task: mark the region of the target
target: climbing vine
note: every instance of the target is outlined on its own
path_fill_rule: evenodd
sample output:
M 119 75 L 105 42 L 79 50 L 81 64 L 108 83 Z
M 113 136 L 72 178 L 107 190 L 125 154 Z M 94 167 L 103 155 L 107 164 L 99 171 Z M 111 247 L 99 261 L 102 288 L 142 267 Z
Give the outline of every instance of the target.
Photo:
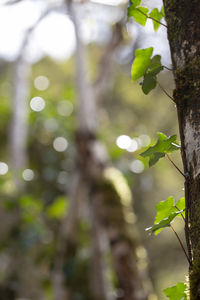
M 160 55 L 153 55 L 153 46 L 145 49 L 137 49 L 135 53 L 135 58 L 132 65 L 131 73 L 133 82 L 140 79 L 140 83 L 143 93 L 147 95 L 150 92 L 158 85 L 169 98 L 173 101 L 175 100 L 168 94 L 160 84 L 157 79 L 157 75 L 166 68 L 162 64 Z M 155 208 L 157 212 L 154 223 L 152 226 L 146 229 L 149 232 L 156 235 L 166 227 L 170 227 L 174 233 L 182 249 L 190 266 L 191 262 L 189 256 L 181 240 L 172 225 L 173 220 L 178 217 L 182 218 L 184 224 L 186 222 L 185 215 L 185 199 L 181 198 L 177 201 L 171 196 L 166 200 L 158 203 Z M 150 167 L 157 163 L 162 158 L 167 157 L 172 164 L 183 177 L 186 178 L 188 174 L 184 174 L 176 165 L 171 158 L 170 155 L 173 151 L 180 150 L 180 146 L 177 141 L 177 136 L 175 135 L 168 137 L 165 134 L 158 132 L 158 139 L 155 145 L 151 146 L 140 155 L 143 157 L 149 158 L 149 165 Z M 147 7 L 140 6 L 142 0 L 132 0 L 131 4 L 128 8 L 128 17 L 133 18 L 135 22 L 139 23 L 140 25 L 145 26 L 147 19 L 152 19 L 154 30 L 157 31 L 160 26 L 168 27 L 163 21 L 165 15 L 163 5 L 161 9 L 155 8 L 150 11 Z M 171 300 L 187 300 L 186 290 L 187 292 L 187 284 L 180 282 L 175 286 L 167 288 L 162 292 Z

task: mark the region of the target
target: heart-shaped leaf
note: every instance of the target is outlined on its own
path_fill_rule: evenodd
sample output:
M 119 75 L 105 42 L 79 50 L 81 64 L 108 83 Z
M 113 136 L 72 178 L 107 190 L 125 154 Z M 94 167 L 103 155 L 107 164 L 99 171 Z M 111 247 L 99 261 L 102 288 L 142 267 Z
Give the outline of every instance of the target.
M 159 23 L 163 17 L 163 15 L 162 11 L 159 11 L 158 8 L 154 8 L 149 15 L 152 18 L 154 29 L 156 32 L 161 24 Z
M 155 208 L 157 212 L 154 223 L 155 224 L 151 227 L 147 228 L 148 231 L 150 231 L 156 235 L 164 228 L 167 227 L 169 227 L 171 223 L 176 216 L 178 216 L 182 217 L 184 213 L 185 209 L 185 200 L 184 198 L 180 198 L 178 202 L 175 205 L 175 201 L 173 197 L 171 195 L 167 200 L 163 201 L 161 201 L 157 204 Z
M 185 283 L 181 282 L 180 282 L 175 286 L 167 288 L 163 291 L 166 296 L 171 300 L 185 300 L 187 299 L 186 295 L 186 291 L 187 287 Z
M 133 63 L 132 68 L 132 80 L 134 81 L 138 79 L 143 76 L 144 76 L 149 65 L 151 61 L 151 57 L 153 52 L 153 47 L 148 47 L 150 48 L 142 49 L 137 49 L 135 53 L 136 57 Z
M 155 164 L 160 158 L 164 157 L 166 153 L 170 153 L 174 151 L 179 149 L 180 147 L 177 141 L 177 135 L 173 135 L 169 137 L 168 137 L 162 133 L 157 133 L 158 137 L 157 143 L 153 146 L 150 146 L 147 150 L 142 153 L 141 154 L 142 157 L 149 157 L 149 166 L 151 166 Z

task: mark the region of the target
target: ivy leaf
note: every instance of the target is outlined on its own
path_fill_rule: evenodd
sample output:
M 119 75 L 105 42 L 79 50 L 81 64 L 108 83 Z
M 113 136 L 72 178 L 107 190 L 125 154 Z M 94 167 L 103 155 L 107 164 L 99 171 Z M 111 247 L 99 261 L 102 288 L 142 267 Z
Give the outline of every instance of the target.
M 144 77 L 144 79 L 142 83 L 142 91 L 145 92 L 143 93 L 147 95 L 149 92 L 155 88 L 157 83 L 155 77 L 150 74 L 146 74 Z
M 151 60 L 151 61 L 148 68 L 148 74 L 153 75 L 151 76 L 156 76 L 159 72 L 163 70 L 163 67 L 161 63 L 161 56 L 159 55 L 155 55 Z
M 151 167 L 155 164 L 156 164 L 159 159 L 163 157 L 165 157 L 165 153 L 161 153 L 157 152 L 157 154 L 155 151 L 155 153 L 149 156 L 149 167 Z
M 152 19 L 155 19 L 151 21 L 153 21 L 154 30 L 157 31 L 160 25 L 159 23 L 160 21 L 163 17 L 162 11 L 161 13 L 158 9 L 159 8 L 154 8 L 149 15 Z
M 161 13 L 164 18 L 165 16 L 164 5 L 163 7 L 162 5 L 161 9 L 160 13 Z
M 177 210 L 174 205 L 174 199 L 171 195 L 167 200 L 163 201 L 161 201 L 155 206 L 156 212 L 157 210 L 157 215 L 156 215 L 154 224 L 158 223 L 162 220 L 166 218 L 172 213 L 177 212 Z
M 150 48 L 142 49 L 137 49 L 135 53 L 136 57 L 133 63 L 132 68 L 132 80 L 134 81 L 143 76 L 145 73 L 151 61 L 151 57 L 153 52 L 153 47 L 148 47 Z
M 147 9 L 149 8 L 141 7 L 136 7 L 138 8 L 133 8 L 128 11 L 129 18 L 131 15 L 135 20 L 138 23 L 143 26 L 147 25 L 146 24 L 147 18 L 148 17 L 147 14 L 149 10 Z
M 157 212 L 155 219 L 154 224 L 152 227 L 145 229 L 150 231 L 156 235 L 164 228 L 167 227 L 169 227 L 171 223 L 176 216 L 181 216 L 184 212 L 185 209 L 184 198 L 181 198 L 175 205 L 175 201 L 173 197 L 171 195 L 167 200 L 163 201 L 161 201 L 157 204 L 155 208 Z M 178 211 L 177 209 L 178 207 Z
M 164 228 L 166 227 L 170 227 L 171 222 L 172 222 L 175 217 L 182 213 L 182 211 L 177 211 L 179 212 L 174 212 L 172 213 L 166 218 L 162 220 L 158 223 L 154 225 L 153 226 L 146 229 L 146 231 L 150 231 L 156 235 Z
M 151 59 L 150 63 L 148 67 L 142 83 L 142 89 L 145 95 L 146 94 L 147 94 L 156 87 L 157 83 L 156 80 L 156 76 L 159 72 L 163 70 L 163 66 L 161 64 L 161 57 L 160 55 L 156 55 Z
M 185 208 L 185 199 L 183 196 L 182 199 L 181 197 L 177 203 L 176 203 L 175 207 L 179 209 L 181 211 L 182 209 L 183 213 L 182 214 L 185 218 L 185 210 L 184 212 Z M 181 215 L 180 216 L 181 218 Z
M 156 55 L 151 58 L 153 50 L 152 46 L 151 48 L 141 49 L 137 49 L 136 52 L 136 57 L 132 66 L 132 80 L 134 81 L 139 78 L 143 76 L 144 76 L 142 83 L 141 83 L 144 94 L 147 94 L 156 87 L 157 83 L 156 79 L 156 75 L 161 71 L 163 70 L 163 66 L 161 64 L 161 57 L 160 55 Z
M 167 288 L 163 291 L 166 296 L 171 300 L 185 300 L 187 299 L 186 295 L 185 291 L 186 292 L 187 287 L 185 283 L 181 282 L 178 283 L 178 284 L 172 287 Z
M 147 150 L 140 154 L 143 157 L 149 157 L 149 166 L 153 166 L 160 158 L 164 157 L 166 153 L 170 153 L 174 151 L 179 149 L 180 147 L 178 144 L 176 135 L 173 135 L 169 137 L 162 133 L 157 133 L 158 137 L 157 143 L 153 146 L 150 146 Z

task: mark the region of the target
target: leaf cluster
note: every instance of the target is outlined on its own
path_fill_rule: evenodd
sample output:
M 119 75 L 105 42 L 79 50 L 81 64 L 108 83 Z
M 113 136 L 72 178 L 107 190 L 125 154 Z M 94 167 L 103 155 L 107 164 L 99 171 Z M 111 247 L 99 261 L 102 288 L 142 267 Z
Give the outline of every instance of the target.
M 159 202 L 156 206 L 155 208 L 157 212 L 155 219 L 154 225 L 153 226 L 146 229 L 148 231 L 155 234 L 156 235 L 160 232 L 161 232 L 163 228 L 168 227 L 169 227 L 174 218 L 178 216 L 179 217 L 184 217 L 185 215 L 185 200 L 184 198 L 180 198 L 178 202 L 175 205 L 175 200 L 171 195 L 167 200 Z
M 150 13 L 148 8 L 140 6 L 141 2 L 141 0 L 132 0 L 132 4 L 128 7 L 128 17 L 133 17 L 137 23 L 138 23 L 143 26 L 145 26 L 148 18 L 152 20 L 155 32 L 156 31 L 157 31 L 160 25 L 161 25 L 160 22 L 165 15 L 163 5 L 160 11 L 156 8 L 152 9 L 152 10 Z
M 135 53 L 135 59 L 132 66 L 132 80 L 134 81 L 142 77 L 143 77 L 143 81 L 141 83 L 144 94 L 147 94 L 156 87 L 157 84 L 156 77 L 163 69 L 163 67 L 161 63 L 161 57 L 160 55 L 156 55 L 152 57 L 153 51 L 153 47 L 148 47 L 150 48 L 142 49 L 137 49 Z
M 167 153 L 171 153 L 176 150 L 180 149 L 180 147 L 177 141 L 177 135 L 173 135 L 169 137 L 168 137 L 164 134 L 160 132 L 158 134 L 157 132 L 158 138 L 158 139 L 155 145 L 154 146 L 150 146 L 147 150 L 142 153 L 141 154 L 142 157 L 148 157 L 149 159 L 149 166 L 153 166 L 160 158 L 165 157 L 165 156 Z

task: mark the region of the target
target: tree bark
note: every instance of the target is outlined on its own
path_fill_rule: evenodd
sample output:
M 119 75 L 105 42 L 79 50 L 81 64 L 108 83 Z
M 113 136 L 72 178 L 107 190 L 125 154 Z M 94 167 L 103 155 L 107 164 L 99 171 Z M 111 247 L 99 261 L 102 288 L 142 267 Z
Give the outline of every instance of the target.
M 181 151 L 185 176 L 186 221 L 185 232 L 189 255 L 191 262 L 189 270 L 190 296 L 190 300 L 195 300 L 200 299 L 200 39 L 200 5 L 198 0 L 163 0 L 164 4 L 166 16 L 166 20 L 168 29 L 168 37 L 170 45 L 172 58 L 175 82 L 174 99 L 176 103 L 178 116 L 181 142 Z

